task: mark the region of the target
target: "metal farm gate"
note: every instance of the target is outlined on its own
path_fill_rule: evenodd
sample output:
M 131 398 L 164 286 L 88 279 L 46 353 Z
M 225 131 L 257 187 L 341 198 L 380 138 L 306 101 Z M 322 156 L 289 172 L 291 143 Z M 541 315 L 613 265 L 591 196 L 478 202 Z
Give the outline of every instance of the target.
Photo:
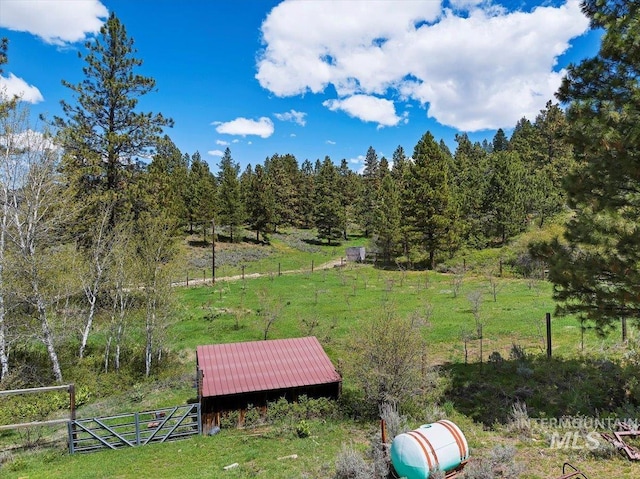
M 125 414 L 107 417 L 73 420 L 68 422 L 69 434 L 69 447 L 70 453 L 83 452 L 91 452 L 106 448 L 116 449 L 122 447 L 133 447 L 180 439 L 201 433 L 201 424 L 199 403 L 144 412 Z

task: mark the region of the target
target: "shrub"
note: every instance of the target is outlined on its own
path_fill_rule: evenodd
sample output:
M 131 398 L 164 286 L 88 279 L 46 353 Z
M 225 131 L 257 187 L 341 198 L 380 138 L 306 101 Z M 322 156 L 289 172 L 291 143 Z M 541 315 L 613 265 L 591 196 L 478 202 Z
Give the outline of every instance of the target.
M 523 471 L 523 467 L 515 462 L 515 447 L 508 445 L 498 445 L 491 450 L 487 457 L 476 459 L 469 462 L 464 471 L 464 479 L 475 479 L 518 478 Z
M 463 479 L 494 479 L 494 475 L 493 470 L 490 463 L 486 460 L 482 459 L 477 459 L 469 462 L 464 470 Z
M 338 455 L 336 461 L 336 468 L 335 479 L 371 479 L 373 474 L 371 466 L 367 464 L 361 455 L 351 447 L 346 446 L 343 444 L 342 449 Z
M 534 370 L 530 368 L 523 364 L 519 364 L 516 370 L 517 375 L 522 377 L 525 378 L 529 378 L 533 376 L 534 372 Z
M 387 403 L 383 403 L 380 407 L 380 418 L 385 421 L 386 428 L 388 435 L 388 439 L 391 440 L 398 435 L 409 430 L 406 417 L 399 414 L 397 410 L 397 406 Z
M 373 478 L 378 479 L 387 479 L 389 476 L 390 463 L 389 463 L 387 454 L 385 452 L 385 444 L 383 446 L 381 434 L 378 432 L 371 437 L 370 444 L 369 455 L 372 460 L 372 468 Z
M 447 412 L 441 407 L 437 404 L 428 404 L 425 409 L 425 415 L 424 415 L 426 423 L 433 423 L 438 421 L 447 417 Z
M 253 427 L 262 424 L 263 422 L 260 410 L 252 405 L 248 405 L 247 409 L 245 413 L 244 422 L 244 427 Z
M 434 468 L 429 471 L 429 479 L 445 479 L 445 472 L 440 469 L 439 469 Z
M 237 428 L 239 420 L 239 411 L 229 411 L 221 415 L 220 422 L 220 428 Z
M 521 362 L 526 361 L 527 357 L 524 347 L 516 343 L 512 343 L 511 349 L 509 355 L 509 359 Z
M 502 357 L 499 352 L 495 351 L 489 355 L 489 363 L 493 365 L 496 367 L 500 366 L 503 362 L 504 361 Z
M 309 437 L 311 433 L 309 424 L 304 419 L 300 421 L 296 427 L 296 433 L 299 438 L 304 438 Z
M 531 433 L 531 426 L 526 404 L 517 400 L 512 406 L 509 415 L 509 421 L 507 428 L 510 432 L 519 434 L 520 435 L 524 435 L 528 437 Z

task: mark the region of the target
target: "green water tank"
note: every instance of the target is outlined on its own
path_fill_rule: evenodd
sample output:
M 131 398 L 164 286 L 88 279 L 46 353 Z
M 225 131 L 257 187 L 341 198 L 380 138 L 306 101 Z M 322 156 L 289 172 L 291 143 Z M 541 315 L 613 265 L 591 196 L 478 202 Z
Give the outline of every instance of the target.
M 447 472 L 456 468 L 464 461 L 468 459 L 469 453 L 468 445 L 465 437 L 461 430 L 453 422 L 446 420 L 440 420 L 435 423 L 423 425 L 412 431 L 398 435 L 394 439 L 391 446 L 391 459 L 393 466 L 400 477 L 411 479 L 427 479 L 431 470 L 438 469 Z

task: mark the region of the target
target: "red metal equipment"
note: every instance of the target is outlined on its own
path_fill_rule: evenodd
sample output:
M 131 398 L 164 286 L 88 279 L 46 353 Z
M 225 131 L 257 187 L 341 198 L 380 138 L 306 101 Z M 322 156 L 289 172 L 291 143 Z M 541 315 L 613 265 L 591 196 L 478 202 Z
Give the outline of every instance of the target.
M 579 470 L 568 462 L 563 463 L 562 474 L 564 474 L 556 479 L 568 479 L 581 477 L 583 479 L 588 479 L 584 472 Z M 566 470 L 570 468 L 570 471 Z
M 640 460 L 640 450 L 637 448 L 625 442 L 624 437 L 636 438 L 640 437 L 640 430 L 632 429 L 627 423 L 620 423 L 618 426 L 619 431 L 616 431 L 611 434 L 607 433 L 601 433 L 602 437 L 609 442 L 615 447 L 626 454 L 629 460 L 635 461 Z

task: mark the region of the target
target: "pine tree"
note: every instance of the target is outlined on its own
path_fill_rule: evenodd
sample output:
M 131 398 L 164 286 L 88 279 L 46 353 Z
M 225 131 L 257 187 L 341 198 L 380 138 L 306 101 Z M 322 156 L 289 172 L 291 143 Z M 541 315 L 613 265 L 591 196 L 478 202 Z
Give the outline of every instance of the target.
M 341 204 L 343 208 L 344 223 L 343 226 L 343 237 L 346 241 L 348 237 L 348 229 L 349 225 L 356 220 L 355 216 L 356 212 L 356 203 L 362 190 L 360 177 L 350 169 L 346 159 L 343 159 L 338 170 L 340 179 L 339 189 L 341 193 Z
M 572 146 L 567 142 L 569 128 L 564 111 L 559 106 L 549 101 L 544 108 L 536 118 L 534 125 L 538 133 L 538 147 L 532 184 L 534 188 L 532 195 L 534 210 L 538 217 L 541 228 L 545 220 L 560 212 L 566 203 L 566 196 L 563 189 L 563 181 L 575 165 Z
M 376 220 L 375 216 L 377 208 L 377 197 L 380 184 L 380 163 L 376 151 L 370 146 L 366 154 L 364 168 L 362 175 L 362 190 L 360 202 L 360 222 L 366 237 L 373 231 Z
M 526 211 L 525 170 L 517 153 L 502 151 L 497 151 L 489 156 L 489 166 L 490 174 L 485 197 L 485 205 L 484 209 L 489 219 L 487 236 L 499 238 L 502 245 L 506 244 L 508 239 L 524 230 L 526 226 Z
M 153 208 L 165 212 L 177 224 L 183 226 L 188 222 L 188 210 L 187 206 L 189 173 L 188 157 L 184 156 L 173 142 L 166 134 L 163 139 L 159 142 L 157 150 L 148 168 L 147 182 Z
M 333 164 L 329 157 L 325 157 L 325 159 L 322 163 L 315 179 L 315 199 L 314 220 L 318 233 L 319 239 L 326 239 L 330 245 L 333 239 L 339 238 L 344 222 L 344 210 L 341 204 L 341 193 L 339 189 L 340 180 L 337 168 Z
M 620 0 L 600 1 L 588 0 L 583 3 L 583 11 L 590 17 L 593 28 L 604 29 L 601 47 L 597 56 L 570 67 L 558 94 L 560 101 L 568 104 L 569 141 L 573 146 L 578 165 L 565 182 L 569 205 L 575 213 L 566 225 L 565 246 L 558 240 L 532 248 L 534 252 L 550 262 L 549 278 L 554 284 L 554 298 L 559 302 L 558 313 L 576 314 L 584 321 L 591 322 L 602 335 L 612 329 L 622 320 L 624 337 L 626 319 L 640 317 L 640 235 L 638 229 L 640 222 L 640 106 L 638 102 L 640 95 L 640 22 L 640 3 Z
M 492 152 L 507 151 L 509 146 L 509 142 L 506 136 L 504 131 L 500 127 L 497 131 L 493 139 L 492 144 Z
M 250 193 L 247 197 L 247 217 L 251 229 L 256 231 L 256 241 L 260 241 L 260 233 L 262 233 L 263 241 L 266 241 L 265 233 L 273 222 L 276 208 L 276 201 L 273 194 L 274 190 L 271 184 L 271 180 L 261 165 L 256 165 L 254 174 L 251 177 L 251 184 Z
M 382 179 L 379 197 L 377 215 L 376 213 L 377 222 L 375 230 L 376 234 L 376 245 L 386 262 L 389 263 L 391 259 L 400 250 L 401 228 L 400 230 L 401 220 L 400 196 L 397 186 L 390 173 L 388 172 Z
M 269 178 L 269 183 L 272 190 L 271 194 L 275 200 L 272 223 L 277 232 L 277 226 L 291 226 L 297 223 L 298 219 L 297 216 L 299 199 L 296 185 L 298 174 L 298 166 L 296 158 L 292 154 L 281 155 L 275 154 L 271 158 L 266 160 L 264 168 L 266 173 Z
M 460 215 L 460 234 L 466 244 L 471 247 L 480 248 L 486 245 L 485 229 L 483 209 L 483 200 L 486 193 L 488 176 L 487 163 L 487 153 L 479 143 L 472 144 L 467 134 L 458 134 L 454 137 L 458 145 L 454 157 L 454 186 L 456 201 L 459 207 Z
M 299 197 L 299 214 L 301 226 L 305 228 L 311 228 L 314 223 L 315 188 L 315 177 L 316 175 L 311 161 L 305 160 L 302 164 L 300 170 L 300 176 L 298 185 Z
M 427 132 L 415 146 L 413 156 L 414 162 L 411 166 L 408 186 L 412 196 L 411 201 L 415 216 L 413 226 L 418 236 L 419 244 L 428 255 L 428 264 L 431 269 L 435 268 L 436 254 L 441 251 L 448 251 L 456 238 L 451 237 L 455 227 L 455 201 L 452 195 L 450 180 L 450 173 L 451 163 L 434 139 L 431 133 Z
M 243 223 L 245 218 L 245 213 L 239 179 L 239 165 L 232 160 L 230 149 L 226 148 L 223 156 L 218 166 L 219 170 L 218 186 L 218 211 L 220 223 L 228 228 L 230 239 L 233 242 L 240 241 L 239 230 Z
M 85 56 L 84 79 L 75 85 L 63 80 L 63 84 L 74 93 L 76 103 L 60 102 L 66 118 L 54 117 L 54 123 L 58 130 L 57 142 L 64 148 L 64 161 L 63 170 L 75 196 L 83 207 L 78 225 L 80 234 L 90 236 L 95 222 L 100 220 L 99 208 L 104 203 L 113 203 L 111 225 L 133 212 L 137 213 L 139 191 L 131 186 L 140 177 L 139 158 L 151 156 L 164 126 L 172 126 L 172 121 L 159 114 L 145 113 L 136 110 L 140 98 L 155 89 L 155 80 L 135 73 L 135 69 L 143 64 L 141 60 L 134 57 L 133 41 L 117 17 L 112 13 L 106 23 L 101 27 L 99 36 L 85 43 L 88 52 Z
M 392 158 L 393 164 L 391 172 L 399 197 L 400 217 L 401 215 L 400 226 L 400 238 L 402 254 L 408 258 L 411 245 L 414 243 L 413 238 L 414 233 L 413 226 L 415 219 L 415 213 L 412 208 L 412 195 L 409 188 L 410 168 L 411 163 L 406 156 L 402 146 L 398 146 L 394 151 Z
M 211 221 L 217 216 L 217 208 L 218 202 L 216 178 L 211 172 L 207 163 L 202 160 L 199 152 L 195 152 L 192 156 L 191 161 L 191 166 L 189 172 L 189 179 L 190 199 L 189 197 L 190 225 L 197 224 L 201 226 L 203 237 L 203 242 L 207 241 L 206 233 Z

